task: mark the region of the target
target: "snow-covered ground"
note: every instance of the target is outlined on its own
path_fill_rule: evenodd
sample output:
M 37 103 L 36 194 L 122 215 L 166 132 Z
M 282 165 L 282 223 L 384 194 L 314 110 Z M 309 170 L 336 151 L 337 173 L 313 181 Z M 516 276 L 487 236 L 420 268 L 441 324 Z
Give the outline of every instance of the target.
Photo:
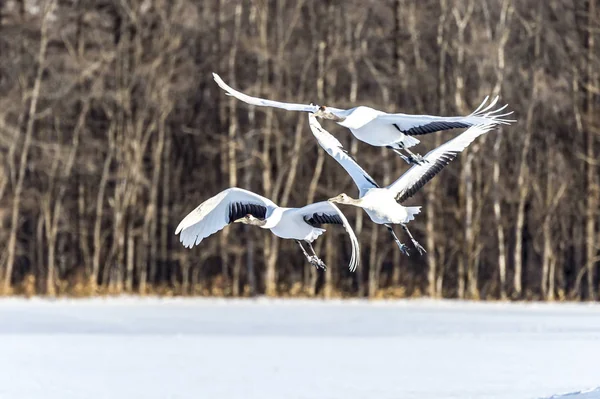
M 520 399 L 554 398 L 575 399 L 600 399 L 600 361 L 600 306 L 581 304 L 508 304 L 418 300 L 393 302 L 280 300 L 260 300 L 144 299 L 47 300 L 0 299 L 0 399 L 25 398 L 63 399 L 100 398 L 288 399 L 300 398 L 437 399 L 451 398 Z
M 593 389 L 587 390 L 574 392 L 561 395 L 553 395 L 550 399 L 600 399 L 600 387 Z

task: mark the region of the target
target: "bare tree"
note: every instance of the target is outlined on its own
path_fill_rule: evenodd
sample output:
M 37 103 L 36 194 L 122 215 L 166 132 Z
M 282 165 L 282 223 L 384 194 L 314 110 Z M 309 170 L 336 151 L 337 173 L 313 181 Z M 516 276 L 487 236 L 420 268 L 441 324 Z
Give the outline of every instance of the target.
M 29 107 L 27 115 L 27 123 L 24 135 L 24 139 L 19 164 L 18 173 L 14 190 L 11 217 L 11 226 L 7 248 L 7 255 L 6 268 L 2 288 L 3 292 L 9 292 L 15 258 L 17 234 L 19 227 L 19 217 L 21 202 L 21 197 L 24 186 L 28 158 L 34 131 L 34 125 L 37 113 L 37 107 L 41 90 L 43 73 L 46 66 L 46 53 L 49 39 L 48 28 L 50 16 L 53 11 L 55 4 L 54 0 L 49 0 L 44 4 L 40 32 L 40 40 L 39 49 L 37 57 L 37 73 L 35 77 L 29 100 Z

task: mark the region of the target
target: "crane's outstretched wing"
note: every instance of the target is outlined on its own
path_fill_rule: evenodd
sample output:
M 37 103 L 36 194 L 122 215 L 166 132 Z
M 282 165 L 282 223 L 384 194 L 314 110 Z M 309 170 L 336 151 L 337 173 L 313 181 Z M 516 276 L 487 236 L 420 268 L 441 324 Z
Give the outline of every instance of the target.
M 494 123 L 499 124 L 509 124 L 516 121 L 504 118 L 513 113 L 511 112 L 500 114 L 507 106 L 507 104 L 495 110 L 491 110 L 499 100 L 497 96 L 488 106 L 484 107 L 489 97 L 486 97 L 479 107 L 470 115 L 466 116 L 445 117 L 425 115 L 395 114 L 383 114 L 378 116 L 377 120 L 393 124 L 400 132 L 409 135 L 420 135 L 457 128 L 466 128 L 471 126 Z
M 311 105 L 279 102 L 250 96 L 236 90 L 231 87 L 224 82 L 219 75 L 213 72 L 213 77 L 215 81 L 227 94 L 236 98 L 239 100 L 252 105 L 279 108 L 292 111 L 315 112 L 319 110 L 319 106 L 315 105 Z
M 455 158 L 478 137 L 486 133 L 497 126 L 496 122 L 483 125 L 476 125 L 471 127 L 461 134 L 426 154 L 424 157 L 425 162 L 418 165 L 413 166 L 387 188 L 394 193 L 398 202 L 401 203 L 413 195 Z
M 313 114 L 309 114 L 309 125 L 313 134 L 317 140 L 319 145 L 333 158 L 342 166 L 351 177 L 359 190 L 360 197 L 368 190 L 375 187 L 379 187 L 372 177 L 361 167 L 343 147 L 339 141 L 321 126 Z
M 322 201 L 305 206 L 296 210 L 303 218 L 305 222 L 314 227 L 318 227 L 324 224 L 333 224 L 342 225 L 348 234 L 350 238 L 352 246 L 351 259 L 349 265 L 349 270 L 353 272 L 356 270 L 360 263 L 360 249 L 357 237 L 345 216 L 335 204 L 327 201 Z
M 230 223 L 247 215 L 251 215 L 259 219 L 265 219 L 267 213 L 270 208 L 275 208 L 278 206 L 270 200 L 257 194 L 240 188 L 229 188 L 205 201 L 192 211 L 181 221 L 176 230 L 175 235 L 181 233 L 180 240 L 185 247 L 190 248 L 198 244 L 205 238 L 221 230 Z

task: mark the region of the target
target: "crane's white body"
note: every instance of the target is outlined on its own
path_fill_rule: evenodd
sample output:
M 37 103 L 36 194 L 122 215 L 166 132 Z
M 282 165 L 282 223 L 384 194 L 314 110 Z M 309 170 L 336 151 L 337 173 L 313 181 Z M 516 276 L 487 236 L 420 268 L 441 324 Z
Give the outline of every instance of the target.
M 287 110 L 312 113 L 319 117 L 336 121 L 340 125 L 348 128 L 357 139 L 373 146 L 390 147 L 400 150 L 415 146 L 420 142 L 415 136 L 443 130 L 489 124 L 507 124 L 513 121 L 502 118 L 512 113 L 499 114 L 506 108 L 506 105 L 492 111 L 498 100 L 498 96 L 487 106 L 488 97 L 486 97 L 479 107 L 470 115 L 449 117 L 425 115 L 415 115 L 399 113 L 391 114 L 365 106 L 359 106 L 349 109 L 342 109 L 331 107 L 280 102 L 250 96 L 234 89 L 225 83 L 217 74 L 213 73 L 214 80 L 227 94 L 251 105 L 279 108 Z
M 325 232 L 324 228 L 314 226 L 308 223 L 306 219 L 313 217 L 325 217 L 335 221 L 323 222 L 341 224 L 349 235 L 352 246 L 352 254 L 350 262 L 350 270 L 355 271 L 360 261 L 360 253 L 357 239 L 352 228 L 343 214 L 335 204 L 325 201 L 312 204 L 299 208 L 288 208 L 280 207 L 270 200 L 247 190 L 236 188 L 229 188 L 203 202 L 185 217 L 176 228 L 175 234 L 180 234 L 180 240 L 185 247 L 190 248 L 198 244 L 205 238 L 219 231 L 231 223 L 238 221 L 248 224 L 256 225 L 264 229 L 268 229 L 276 236 L 286 239 L 300 240 L 311 243 Z M 264 216 L 257 217 L 259 213 Z
M 348 128 L 357 139 L 373 146 L 392 146 L 396 148 L 408 148 L 418 144 L 420 141 L 416 138 L 403 133 L 391 123 L 384 121 L 380 117 L 389 114 L 366 106 L 359 106 L 346 110 L 340 110 L 333 108 L 326 108 L 335 115 L 344 119 L 336 123 L 342 126 Z
M 271 214 L 267 217 L 265 226 L 260 226 L 271 231 L 275 235 L 281 238 L 286 239 L 302 240 L 311 243 L 327 230 L 311 226 L 304 221 L 305 212 L 302 212 L 302 208 L 284 208 L 280 207 L 274 209 Z M 325 201 L 317 204 L 325 204 Z
M 406 207 L 399 204 L 387 188 L 371 188 L 366 192 L 364 196 L 360 197 L 361 203 L 361 207 L 367 214 L 372 221 L 377 224 L 405 224 L 413 220 L 420 211 L 421 206 L 411 207 Z

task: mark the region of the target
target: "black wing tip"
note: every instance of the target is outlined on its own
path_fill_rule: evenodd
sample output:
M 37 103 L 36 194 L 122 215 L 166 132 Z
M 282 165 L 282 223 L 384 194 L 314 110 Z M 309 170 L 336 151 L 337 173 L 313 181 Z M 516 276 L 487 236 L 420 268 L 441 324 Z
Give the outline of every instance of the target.
M 380 187 L 373 179 L 366 175 L 364 175 L 365 179 L 370 183 L 376 188 L 380 188 Z
M 342 151 L 344 153 L 355 162 L 358 163 L 355 157 L 351 154 L 344 148 L 342 146 L 338 146 L 338 149 Z
M 443 156 L 437 159 L 435 163 L 433 163 L 421 177 L 418 181 L 417 181 L 406 190 L 396 196 L 396 200 L 399 204 L 403 202 L 414 195 L 417 192 L 428 182 L 434 177 L 446 166 L 457 157 L 460 152 L 456 151 L 448 151 L 443 154 Z
M 340 146 L 337 147 L 343 152 L 358 165 L 358 162 L 354 156 L 347 151 L 347 150 Z M 379 185 L 369 176 L 365 174 L 363 174 L 363 175 L 365 179 L 366 180 L 375 187 L 379 189 Z
M 424 125 L 418 126 L 405 130 L 400 129 L 395 123 L 394 126 L 404 134 L 412 136 L 421 135 L 432 133 L 445 130 L 450 130 L 458 128 L 467 128 L 472 126 L 472 123 L 460 122 L 434 122 L 428 123 Z
M 336 214 L 332 214 L 320 213 L 316 212 L 309 216 L 304 216 L 304 221 L 313 227 L 318 227 L 324 224 L 332 224 L 343 225 L 343 222 L 340 216 Z
M 228 223 L 232 223 L 235 221 L 248 215 L 251 215 L 258 219 L 264 220 L 266 217 L 267 208 L 263 205 L 248 203 L 236 202 L 232 202 L 229 206 L 229 214 Z

